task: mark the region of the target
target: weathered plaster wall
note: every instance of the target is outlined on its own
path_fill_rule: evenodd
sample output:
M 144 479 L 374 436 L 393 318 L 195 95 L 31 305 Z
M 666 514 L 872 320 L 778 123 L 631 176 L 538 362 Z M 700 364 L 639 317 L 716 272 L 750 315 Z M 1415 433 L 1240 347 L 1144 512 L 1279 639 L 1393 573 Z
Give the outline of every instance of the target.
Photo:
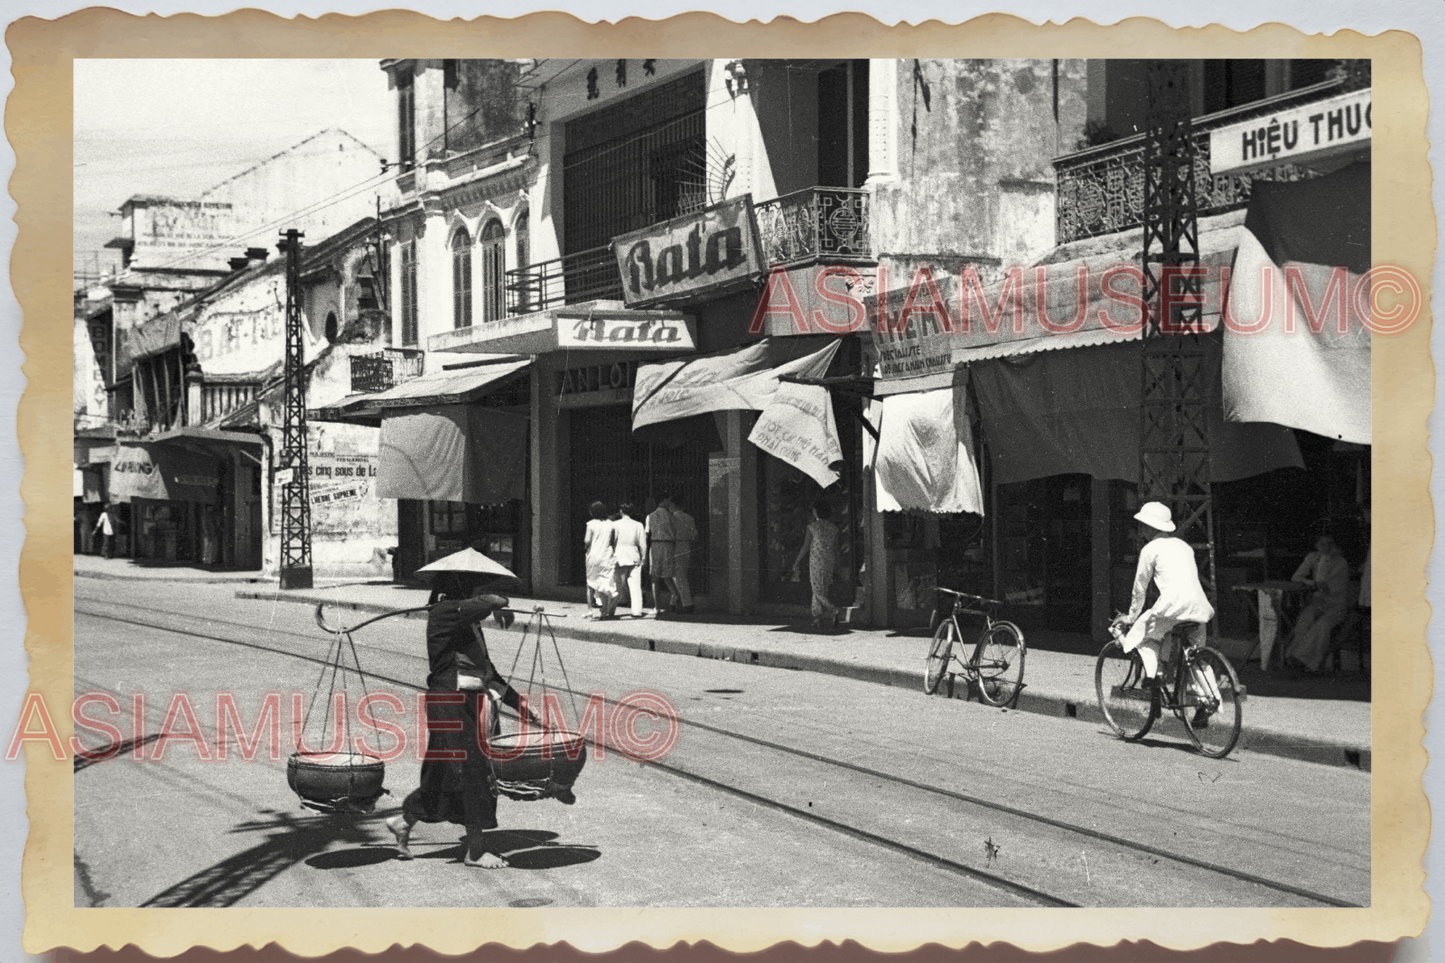
M 922 60 L 901 62 L 897 75 L 897 179 L 879 185 L 874 201 L 875 235 L 882 253 L 974 259 L 982 263 L 1023 264 L 1045 253 L 1053 245 L 1054 199 L 1053 157 L 1072 151 L 1086 121 L 1086 68 L 1082 60 Z

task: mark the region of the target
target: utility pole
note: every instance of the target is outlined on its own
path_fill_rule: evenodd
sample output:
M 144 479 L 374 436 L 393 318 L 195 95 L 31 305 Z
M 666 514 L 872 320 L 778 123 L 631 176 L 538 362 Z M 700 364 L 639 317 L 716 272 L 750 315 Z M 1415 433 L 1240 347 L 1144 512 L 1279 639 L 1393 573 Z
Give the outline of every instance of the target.
M 1188 62 L 1162 59 L 1149 64 L 1149 108 L 1144 160 L 1143 296 L 1147 313 L 1143 336 L 1139 495 L 1141 500 L 1160 500 L 1171 507 L 1178 537 L 1207 552 L 1207 579 L 1216 584 L 1211 485 L 1211 465 L 1208 423 L 1208 353 L 1203 331 L 1201 277 L 1191 275 L 1200 267 L 1196 181 L 1197 151 L 1192 129 Z
M 277 247 L 287 256 L 283 439 L 278 472 L 283 473 L 281 486 L 280 551 L 280 589 L 311 588 L 313 584 L 310 531 L 309 471 L 307 445 L 306 394 L 300 258 L 302 232 L 288 228 Z

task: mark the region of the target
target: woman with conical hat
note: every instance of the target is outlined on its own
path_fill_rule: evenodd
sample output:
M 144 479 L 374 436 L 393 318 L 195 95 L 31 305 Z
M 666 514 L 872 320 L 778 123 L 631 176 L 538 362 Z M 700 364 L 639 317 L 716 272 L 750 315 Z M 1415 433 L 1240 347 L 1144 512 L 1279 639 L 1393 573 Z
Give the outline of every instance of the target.
M 492 732 L 498 700 L 521 712 L 520 697 L 491 662 L 479 624 L 490 615 L 504 628 L 513 622 L 506 598 L 491 593 L 517 581 L 510 571 L 470 548 L 419 570 L 433 577 L 432 605 L 428 614 L 426 636 L 429 663 L 427 713 L 428 733 L 419 786 L 405 798 L 401 814 L 385 821 L 395 837 L 400 858 L 411 859 L 410 837 L 416 822 L 451 822 L 467 829 L 463 864 L 483 868 L 503 868 L 508 864 L 486 839 L 486 832 L 497 827 L 496 811 L 497 791 L 489 762 L 482 751 L 478 732 Z

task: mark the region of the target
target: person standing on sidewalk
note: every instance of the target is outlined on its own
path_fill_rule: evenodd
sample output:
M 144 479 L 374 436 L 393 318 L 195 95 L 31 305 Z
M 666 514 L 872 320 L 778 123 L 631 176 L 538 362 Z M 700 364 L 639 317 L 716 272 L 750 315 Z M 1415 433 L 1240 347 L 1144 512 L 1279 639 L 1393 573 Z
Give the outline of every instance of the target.
M 673 582 L 678 598 L 680 614 L 692 614 L 695 610 L 689 575 L 693 549 L 698 537 L 698 531 L 695 521 L 680 505 L 676 495 L 668 495 L 663 502 L 672 514 L 674 538 L 674 561 Z
M 642 562 L 647 549 L 647 536 L 643 525 L 634 518 L 636 509 L 632 503 L 624 503 L 621 507 L 621 517 L 613 523 L 616 534 L 615 556 L 617 593 L 619 597 L 624 588 L 629 592 L 632 617 L 643 618 L 642 573 Z
M 665 495 L 646 519 L 647 551 L 648 564 L 655 609 L 659 615 L 665 610 L 661 592 L 664 586 L 669 590 L 670 602 L 666 609 L 675 609 L 679 603 L 674 579 L 674 545 L 675 539 L 672 515 L 668 508 L 668 502 Z
M 108 503 L 102 506 L 100 515 L 94 530 L 101 535 L 102 544 L 100 552 L 106 559 L 114 559 L 114 540 L 115 530 L 110 508 Z
M 827 595 L 837 561 L 839 530 L 831 520 L 831 506 L 824 500 L 820 499 L 813 504 L 813 520 L 807 527 L 804 540 L 793 566 L 795 580 L 800 577 L 802 562 L 806 558 L 809 564 L 809 578 L 812 595 L 811 611 L 814 625 L 822 627 L 825 620 L 830 628 L 836 626 L 837 610 Z
M 586 580 L 589 606 L 588 619 L 609 619 L 613 617 L 616 606 L 617 592 L 615 550 L 617 535 L 613 522 L 608 519 L 608 512 L 604 503 L 597 501 L 590 506 L 591 519 L 586 526 L 584 541 L 586 568 Z M 595 614 L 591 611 L 594 606 L 599 610 Z

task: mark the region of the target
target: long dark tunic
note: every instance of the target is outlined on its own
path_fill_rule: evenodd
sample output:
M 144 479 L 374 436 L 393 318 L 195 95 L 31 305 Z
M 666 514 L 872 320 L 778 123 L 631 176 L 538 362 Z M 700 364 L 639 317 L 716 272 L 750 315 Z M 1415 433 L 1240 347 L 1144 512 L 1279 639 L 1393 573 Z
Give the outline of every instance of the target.
M 458 674 L 480 677 L 489 690 L 502 691 L 504 703 L 517 709 L 519 696 L 492 664 L 480 632 L 472 627 L 508 601 L 498 596 L 484 595 L 465 600 L 440 602 L 428 612 L 427 641 L 429 661 L 427 718 L 428 722 L 427 750 L 423 758 L 419 788 L 405 798 L 402 810 L 408 818 L 425 822 L 452 822 L 475 830 L 496 828 L 496 791 L 489 764 L 480 749 L 478 733 L 485 720 L 478 715 L 483 711 L 485 691 L 457 689 Z

